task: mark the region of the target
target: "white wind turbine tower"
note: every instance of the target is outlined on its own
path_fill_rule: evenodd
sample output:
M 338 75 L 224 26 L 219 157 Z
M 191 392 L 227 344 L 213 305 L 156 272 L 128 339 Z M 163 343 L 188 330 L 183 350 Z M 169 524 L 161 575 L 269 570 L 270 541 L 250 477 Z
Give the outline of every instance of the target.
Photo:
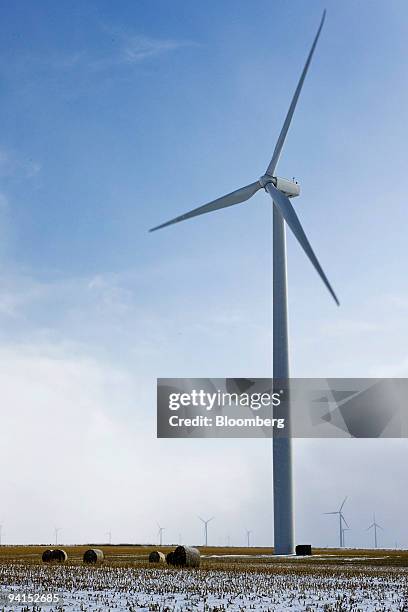
M 113 532 L 109 531 L 104 534 L 108 536 L 108 544 L 111 544 L 112 542 L 112 533 Z
M 341 549 L 344 545 L 343 527 L 343 523 L 345 524 L 348 529 L 350 527 L 349 526 L 346 521 L 342 512 L 345 503 L 348 498 L 346 495 L 338 511 L 329 512 L 323 513 L 326 515 L 338 515 L 339 517 L 339 545 Z
M 163 543 L 163 534 L 165 530 L 165 528 L 160 526 L 159 522 L 158 524 L 157 522 L 158 527 L 159 543 L 161 547 Z
M 344 528 L 343 526 L 342 531 L 343 543 L 343 547 L 345 547 L 345 532 L 351 530 L 350 528 Z
M 294 112 L 325 18 L 325 11 L 307 59 L 274 150 L 272 158 L 264 174 L 259 179 L 252 183 L 149 230 L 154 231 L 190 218 L 247 201 L 259 190 L 264 189 L 273 200 L 273 379 L 289 379 L 288 325 L 287 302 L 286 254 L 285 223 L 290 228 L 337 304 L 338 300 L 311 246 L 290 200 L 300 194 L 300 188 L 297 182 L 277 177 L 275 172 Z M 281 436 L 274 432 L 273 445 L 273 487 L 274 509 L 274 554 L 294 554 L 294 520 L 292 470 L 292 443 L 289 425 Z M 285 413 L 280 406 L 280 417 L 285 418 L 287 424 L 291 406 L 287 403 Z M 274 83 L 279 86 L 278 79 Z
M 252 531 L 247 529 L 246 527 L 245 530 L 247 538 L 247 547 L 250 547 L 250 537 L 252 533 Z
M 377 529 L 379 529 L 383 530 L 383 529 L 380 525 L 376 523 L 375 512 L 373 515 L 373 522 L 367 529 L 367 530 L 374 529 L 374 540 L 375 548 L 377 548 L 377 542 L 378 544 L 377 535 Z
M 215 518 L 214 516 L 206 520 L 202 518 L 199 516 L 198 518 L 201 520 L 204 525 L 205 543 L 206 548 L 208 545 L 208 524 Z
M 63 529 L 60 527 L 55 527 L 54 529 L 55 541 L 55 545 L 59 544 L 58 543 L 58 538 L 59 532 Z

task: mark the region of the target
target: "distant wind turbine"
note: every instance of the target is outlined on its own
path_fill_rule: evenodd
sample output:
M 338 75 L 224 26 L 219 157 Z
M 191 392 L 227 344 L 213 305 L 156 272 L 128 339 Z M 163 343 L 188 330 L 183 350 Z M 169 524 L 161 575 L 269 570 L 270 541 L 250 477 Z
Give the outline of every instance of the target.
M 198 518 L 201 520 L 204 525 L 205 541 L 205 545 L 207 548 L 208 544 L 208 523 L 212 521 L 215 517 L 214 516 L 206 520 L 202 518 L 199 516 Z
M 350 527 L 349 526 L 346 521 L 342 512 L 345 503 L 348 498 L 346 495 L 338 511 L 329 512 L 323 513 L 326 515 L 338 515 L 339 517 L 339 545 L 341 549 L 344 545 L 343 530 L 343 523 L 345 524 L 348 529 Z
M 159 522 L 158 524 L 157 522 L 158 527 L 159 543 L 161 547 L 163 543 L 163 534 L 165 530 L 165 528 L 160 526 Z
M 108 543 L 111 544 L 112 540 L 112 535 L 111 531 L 109 531 L 104 534 L 108 536 Z
M 373 515 L 373 522 L 367 529 L 367 530 L 374 529 L 374 543 L 376 549 L 377 547 L 377 529 L 379 529 L 383 530 L 383 529 L 380 525 L 376 523 L 375 512 Z
M 59 532 L 63 529 L 60 527 L 56 527 L 54 528 L 55 540 L 55 545 L 59 544 L 58 543 L 58 536 Z
M 0 525 L 0 547 L 2 544 L 2 534 L 3 536 L 2 531 L 3 526 L 1 523 Z
M 250 536 L 252 533 L 252 531 L 247 529 L 246 527 L 245 530 L 247 538 L 247 547 L 250 547 Z
M 288 226 L 338 306 L 339 301 L 314 252 L 305 233 L 291 200 L 300 195 L 300 187 L 296 181 L 278 177 L 275 172 L 303 85 L 324 23 L 326 12 L 325 10 L 292 99 L 268 166 L 264 174 L 252 183 L 154 227 L 149 231 L 154 231 L 201 215 L 222 209 L 248 201 L 260 190 L 264 190 L 272 198 L 273 219 L 273 380 L 289 380 L 288 310 L 287 287 L 286 226 Z M 288 402 L 281 410 L 280 416 L 286 419 L 287 425 L 283 437 L 275 434 L 273 438 L 273 492 L 274 514 L 274 554 L 295 554 L 292 450 L 292 441 L 289 423 L 290 417 L 290 406 Z M 279 90 L 281 85 L 277 76 L 275 67 L 274 75 L 270 75 L 270 79 Z M 265 131 L 265 126 L 260 126 L 261 133 Z

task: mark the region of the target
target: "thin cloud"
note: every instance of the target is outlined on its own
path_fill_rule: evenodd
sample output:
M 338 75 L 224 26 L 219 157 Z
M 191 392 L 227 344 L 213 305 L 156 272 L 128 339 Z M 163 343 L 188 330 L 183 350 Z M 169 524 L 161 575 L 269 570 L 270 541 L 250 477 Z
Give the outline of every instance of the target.
M 186 41 L 169 40 L 161 39 L 157 39 L 140 35 L 129 36 L 122 50 L 123 56 L 123 60 L 130 63 L 138 63 L 148 58 L 156 56 L 188 46 L 192 46 L 194 43 Z
M 43 79 L 48 73 L 60 73 L 66 76 L 80 72 L 102 72 L 120 67 L 137 65 L 149 59 L 159 57 L 182 48 L 198 46 L 194 41 L 165 38 L 158 38 L 139 33 L 132 32 L 122 28 L 113 28 L 109 26 L 102 26 L 102 46 L 100 50 L 88 48 L 78 49 L 65 54 L 59 50 L 51 49 L 47 55 L 15 55 L 11 58 L 0 58 L 0 72 L 7 74 L 12 73 L 14 78 L 18 72 L 20 80 L 22 74 L 29 72 L 32 77 L 35 73 Z M 106 44 L 108 36 L 111 40 L 111 44 L 107 50 Z M 0 151 L 0 169 L 3 161 Z
M 137 65 L 147 60 L 164 55 L 182 48 L 197 46 L 197 43 L 187 40 L 164 39 L 156 38 L 140 34 L 126 32 L 123 30 L 113 30 L 110 28 L 103 28 L 117 43 L 116 49 L 109 54 L 99 57 L 89 58 L 85 63 L 87 67 L 92 70 L 99 71 L 121 66 L 128 66 Z

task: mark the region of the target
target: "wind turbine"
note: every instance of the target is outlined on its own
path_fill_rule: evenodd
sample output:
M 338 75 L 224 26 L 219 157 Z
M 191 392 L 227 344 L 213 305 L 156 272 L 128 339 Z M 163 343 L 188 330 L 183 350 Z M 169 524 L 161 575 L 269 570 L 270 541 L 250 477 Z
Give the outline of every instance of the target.
M 112 535 L 111 531 L 109 531 L 104 534 L 108 536 L 108 543 L 111 544 L 112 540 Z
M 163 534 L 165 530 L 165 528 L 160 526 L 159 522 L 158 524 L 157 522 L 158 528 L 159 542 L 160 546 L 162 546 L 163 540 Z
M 60 527 L 56 527 L 54 528 L 55 540 L 55 545 L 59 544 L 58 543 L 58 535 L 62 528 Z
M 206 520 L 200 517 L 197 517 L 204 523 L 205 543 L 206 548 L 208 545 L 208 523 L 212 521 L 215 517 L 212 517 Z
M 3 533 L 2 532 L 3 526 L 4 525 L 0 524 L 0 547 L 2 544 L 2 537 Z
M 247 529 L 246 527 L 245 530 L 247 538 L 247 547 L 250 547 L 250 536 L 252 533 L 252 531 Z
M 349 526 L 346 521 L 342 512 L 345 503 L 348 498 L 346 495 L 338 511 L 329 512 L 323 513 L 326 515 L 338 515 L 339 517 L 339 535 L 340 547 L 341 549 L 344 545 L 343 526 L 343 521 L 347 528 L 349 528 Z
M 308 56 L 275 147 L 272 158 L 264 174 L 256 181 L 248 185 L 159 225 L 149 231 L 154 231 L 190 218 L 247 201 L 258 191 L 263 188 L 271 197 L 273 202 L 273 378 L 287 380 L 289 375 L 287 295 L 285 222 L 290 228 L 337 304 L 339 302 L 311 246 L 290 200 L 300 194 L 300 188 L 297 182 L 276 176 L 275 171 L 307 72 L 323 26 L 326 12 L 324 11 L 319 27 Z M 283 410 L 280 405 L 281 417 L 286 419 L 285 436 L 273 435 L 273 486 L 274 508 L 274 554 L 294 554 L 294 520 L 292 472 L 292 443 L 288 421 L 290 407 L 288 402 Z
M 380 525 L 376 523 L 375 512 L 373 515 L 373 523 L 366 529 L 369 530 L 373 528 L 374 528 L 374 540 L 375 548 L 377 548 L 377 530 L 378 528 L 382 530 L 384 529 L 380 526 Z

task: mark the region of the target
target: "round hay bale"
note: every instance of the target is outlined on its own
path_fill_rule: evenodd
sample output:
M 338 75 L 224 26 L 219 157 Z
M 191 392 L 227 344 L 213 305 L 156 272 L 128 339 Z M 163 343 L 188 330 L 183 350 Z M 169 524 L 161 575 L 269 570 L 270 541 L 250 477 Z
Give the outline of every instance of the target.
M 149 562 L 152 563 L 165 563 L 166 561 L 166 557 L 162 552 L 158 551 L 152 551 L 149 555 Z
M 89 549 L 84 553 L 83 558 L 83 562 L 86 563 L 94 563 L 92 564 L 104 562 L 103 561 L 104 559 L 104 555 L 102 550 L 98 549 Z
M 200 567 L 200 553 L 198 549 L 193 547 L 182 546 L 178 546 L 175 550 L 173 554 L 173 564 L 177 566 L 184 567 Z
M 174 565 L 174 550 L 166 555 L 166 560 L 167 564 L 172 565 Z
M 66 561 L 68 557 L 67 553 L 64 550 L 60 549 L 54 549 L 52 552 L 52 557 L 51 561 L 61 563 Z
M 42 561 L 46 563 L 52 561 L 53 551 L 52 549 L 46 549 L 42 554 Z

